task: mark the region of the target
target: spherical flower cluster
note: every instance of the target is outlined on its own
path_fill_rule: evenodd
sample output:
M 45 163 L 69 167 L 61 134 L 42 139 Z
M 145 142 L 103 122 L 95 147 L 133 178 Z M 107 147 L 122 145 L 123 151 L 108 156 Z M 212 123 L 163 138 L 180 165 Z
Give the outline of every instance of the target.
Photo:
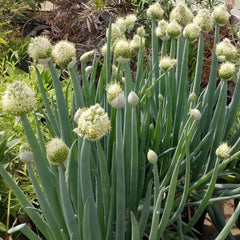
M 129 61 L 131 56 L 131 47 L 128 41 L 126 40 L 120 40 L 116 42 L 114 50 L 114 56 L 117 62 L 118 61 L 120 63 L 125 63 Z
M 224 80 L 229 80 L 234 76 L 236 69 L 235 64 L 234 64 L 230 62 L 226 62 L 222 64 L 221 65 L 219 69 L 219 77 Z
M 171 69 L 171 68 L 175 68 L 177 64 L 177 60 L 176 59 L 172 59 L 168 56 L 163 57 L 161 60 L 160 58 L 159 65 L 160 69 L 165 72 Z
M 236 47 L 232 44 L 228 38 L 225 38 L 225 39 L 216 45 L 216 54 L 219 61 L 231 61 L 236 59 L 238 53 Z
M 134 106 L 136 106 L 139 102 L 139 98 L 135 92 L 133 91 L 131 91 L 128 96 L 128 101 L 129 105 Z
M 218 158 L 223 160 L 224 159 L 228 158 L 230 155 L 230 150 L 231 150 L 227 143 L 226 142 L 222 142 L 224 143 L 220 144 L 218 148 L 217 148 L 215 153 Z
M 163 40 L 168 40 L 169 38 L 169 37 L 166 32 L 168 24 L 167 21 L 163 20 L 162 20 L 158 22 L 158 26 L 156 27 L 155 32 L 156 36 L 162 39 Z
M 29 162 L 31 162 L 34 158 L 34 154 L 33 154 L 31 146 L 27 143 L 25 143 L 21 145 L 20 148 L 20 160 L 26 163 Z
M 227 10 L 225 6 L 223 5 L 219 5 L 221 6 L 216 7 L 213 12 L 213 17 L 216 23 L 220 25 L 221 26 L 223 26 L 227 24 L 229 19 L 230 15 Z
M 80 57 L 80 62 L 82 63 L 86 63 L 90 61 L 91 61 L 92 58 L 95 51 L 93 50 L 86 52 Z
M 161 7 L 161 6 L 158 2 L 154 4 L 149 6 L 150 7 L 146 10 L 148 11 L 146 12 L 148 17 L 152 19 L 157 21 L 163 18 L 164 11 L 163 10 Z
M 170 15 L 170 19 L 172 20 L 176 20 L 181 26 L 189 24 L 192 21 L 193 17 L 194 17 L 192 12 L 184 3 L 180 3 L 173 9 Z
M 149 162 L 153 164 L 157 163 L 158 158 L 157 154 L 152 150 L 150 148 L 147 154 L 147 158 Z
M 126 28 L 127 32 L 131 31 L 133 28 L 137 19 L 136 15 L 132 14 L 130 14 L 126 16 L 125 21 Z
M 194 108 L 196 109 L 190 109 L 189 112 L 190 116 L 194 119 L 198 121 L 198 119 L 199 121 L 201 117 L 201 113 L 198 109 Z
M 117 18 L 117 19 L 115 23 L 116 23 L 116 24 L 119 28 L 122 33 L 125 33 L 127 29 L 125 22 L 125 19 L 121 17 Z
M 59 42 L 53 47 L 52 55 L 56 64 L 60 66 L 61 67 L 66 68 L 72 61 L 75 62 L 76 62 L 76 49 L 74 44 L 68 41 L 64 40 Z
M 172 38 L 178 38 L 181 34 L 182 29 L 181 25 L 180 25 L 174 20 L 170 22 L 167 26 L 167 27 L 166 31 L 168 36 Z
M 15 116 L 21 116 L 26 114 L 30 112 L 35 108 L 36 104 L 35 95 L 33 91 L 22 81 L 16 81 L 14 82 L 9 84 L 3 96 L 2 97 L 2 108 L 3 112 L 11 114 Z
M 47 157 L 50 162 L 55 165 L 58 165 L 65 162 L 68 158 L 69 154 L 69 149 L 68 147 L 62 139 L 58 138 L 53 138 L 47 145 L 46 147 Z
M 211 16 L 209 10 L 205 9 L 201 9 L 196 16 L 193 21 L 195 23 L 200 26 L 201 30 L 204 32 L 208 32 L 212 30 L 213 28 L 213 21 Z
M 99 104 L 96 104 L 88 108 L 82 109 L 82 111 L 78 119 L 78 127 L 73 131 L 76 133 L 80 136 L 90 141 L 94 141 L 98 140 L 108 133 L 111 128 L 111 125 L 110 120 L 107 114 L 104 110 Z
M 111 41 L 114 42 L 120 39 L 126 38 L 125 37 L 124 32 L 122 32 L 120 26 L 118 24 L 114 23 L 112 23 L 111 28 Z M 107 38 L 108 37 L 109 29 L 107 29 L 106 34 Z
M 29 56 L 35 60 L 46 59 L 50 58 L 51 56 L 52 50 L 52 46 L 48 38 L 44 36 L 38 36 L 40 37 L 32 38 L 31 41 L 28 46 L 28 52 Z
M 124 107 L 125 103 L 125 98 L 124 93 L 119 83 L 117 82 L 112 82 L 108 84 L 106 88 L 107 94 L 107 99 L 109 104 L 113 107 L 118 109 Z
M 137 50 L 141 47 L 141 43 L 143 47 L 145 44 L 145 39 L 143 36 L 142 38 L 138 35 L 137 34 L 133 36 L 133 38 L 130 43 L 131 49 L 136 50 Z
M 199 37 L 201 29 L 198 25 L 194 23 L 191 23 L 187 25 L 184 30 L 183 33 L 186 39 L 190 42 L 195 42 Z
M 142 26 L 138 28 L 137 29 L 137 35 L 141 36 L 139 37 L 144 37 L 146 34 L 145 30 L 143 26 Z

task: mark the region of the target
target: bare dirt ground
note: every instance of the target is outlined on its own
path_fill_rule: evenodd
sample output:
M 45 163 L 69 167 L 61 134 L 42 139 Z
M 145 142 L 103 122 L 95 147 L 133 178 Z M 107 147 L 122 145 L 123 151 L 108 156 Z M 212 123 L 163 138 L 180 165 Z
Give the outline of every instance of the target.
M 210 218 L 208 214 L 205 219 L 204 223 L 203 232 L 202 230 L 203 235 L 201 236 L 200 240 L 213 240 L 218 236 L 218 232 L 214 226 L 213 226 Z M 233 200 L 229 200 L 231 201 L 227 201 L 220 204 L 225 220 L 228 221 L 234 211 L 234 207 Z M 236 240 L 240 240 L 240 230 L 235 226 L 231 231 Z

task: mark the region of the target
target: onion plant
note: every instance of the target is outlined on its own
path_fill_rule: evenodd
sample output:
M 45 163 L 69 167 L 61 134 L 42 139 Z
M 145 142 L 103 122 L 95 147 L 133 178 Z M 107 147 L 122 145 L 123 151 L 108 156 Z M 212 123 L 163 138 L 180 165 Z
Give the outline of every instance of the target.
M 22 231 L 29 239 L 70 240 L 92 239 L 118 240 L 129 239 L 148 239 L 152 240 L 177 238 L 182 239 L 199 239 L 198 230 L 194 227 L 204 212 L 208 211 L 221 236 L 233 239 L 230 230 L 240 211 L 238 206 L 230 222 L 224 227 L 225 223 L 215 203 L 225 200 L 239 197 L 240 191 L 238 186 L 216 184 L 219 178 L 225 174 L 225 168 L 240 155 L 239 143 L 240 129 L 230 135 L 240 101 L 240 74 L 237 62 L 237 50 L 228 39 L 219 43 L 219 27 L 227 23 L 229 15 L 223 7 L 214 10 L 215 24 L 208 10 L 200 10 L 196 16 L 183 4 L 176 6 L 171 13 L 171 23 L 162 20 L 163 14 L 160 4 L 156 3 L 148 8 L 147 15 L 152 24 L 151 41 L 151 53 L 145 57 L 145 30 L 140 27 L 132 42 L 126 40 L 125 34 L 129 35 L 134 27 L 136 16 L 130 15 L 109 25 L 107 32 L 107 42 L 102 50 L 104 61 L 98 74 L 99 64 L 93 51 L 86 53 L 80 58 L 82 74 L 78 74 L 75 46 L 67 41 L 61 41 L 53 47 L 46 37 L 38 37 L 32 40 L 29 46 L 29 54 L 35 61 L 34 65 L 37 73 L 39 88 L 44 105 L 40 120 L 38 113 L 34 112 L 36 104 L 34 94 L 30 88 L 19 81 L 9 85 L 2 99 L 3 111 L 20 117 L 28 144 L 21 148 L 20 158 L 25 162 L 39 202 L 39 207 L 32 204 L 0 163 L 0 173 L 14 193 L 39 231 L 38 235 L 25 224 L 11 228 L 8 232 Z M 203 68 L 204 33 L 214 28 L 215 32 L 210 77 L 206 88 L 201 90 L 201 79 Z M 54 99 L 48 99 L 36 62 L 47 65 L 51 73 L 55 94 Z M 189 45 L 196 41 L 198 48 L 194 79 L 188 79 L 189 53 Z M 70 78 L 67 90 L 63 92 L 55 64 L 68 71 Z M 235 90 L 230 103 L 227 105 L 227 80 L 231 79 L 237 75 Z M 47 143 L 40 126 L 43 119 L 53 138 Z M 32 110 L 36 120 L 37 132 L 33 131 L 27 116 Z M 137 54 L 136 72 L 131 70 L 131 58 Z M 192 208 L 191 217 L 186 217 Z

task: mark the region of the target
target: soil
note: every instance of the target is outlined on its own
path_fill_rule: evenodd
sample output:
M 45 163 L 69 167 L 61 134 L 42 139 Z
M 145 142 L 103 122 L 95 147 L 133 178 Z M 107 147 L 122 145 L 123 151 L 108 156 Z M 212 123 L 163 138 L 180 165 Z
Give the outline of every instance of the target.
M 208 214 L 207 214 L 205 219 L 201 237 L 200 240 L 213 240 L 218 236 L 218 232 L 216 228 L 214 227 Z M 233 200 L 229 200 L 229 201 L 222 202 L 220 205 L 220 209 L 221 209 L 224 216 L 226 222 L 229 220 L 232 215 L 234 211 L 234 202 Z M 233 236 L 234 236 L 236 240 L 240 240 L 240 229 L 239 229 L 235 226 L 232 230 L 231 232 Z

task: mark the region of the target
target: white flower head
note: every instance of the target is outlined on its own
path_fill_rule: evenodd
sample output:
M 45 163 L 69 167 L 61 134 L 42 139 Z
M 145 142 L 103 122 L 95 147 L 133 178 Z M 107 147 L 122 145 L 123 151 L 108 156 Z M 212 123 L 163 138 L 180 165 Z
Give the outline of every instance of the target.
M 51 56 L 52 50 L 52 46 L 50 41 L 47 37 L 43 36 L 37 36 L 39 37 L 32 38 L 28 46 L 28 52 L 29 56 L 35 60 L 49 59 Z
M 158 23 L 158 25 L 155 30 L 155 33 L 157 37 L 163 40 L 168 40 L 169 38 L 169 36 L 167 34 L 166 29 L 167 31 L 168 22 L 164 20 L 160 20 Z
M 134 27 L 135 23 L 137 19 L 136 15 L 132 14 L 130 14 L 126 16 L 125 21 L 126 29 L 128 32 L 132 30 Z
M 219 42 L 216 46 L 216 54 L 219 61 L 231 61 L 236 59 L 237 57 L 238 52 L 235 46 L 232 44 L 228 38 L 224 38 L 223 41 Z
M 111 28 L 111 41 L 114 42 L 120 39 L 121 39 L 125 38 L 125 34 L 124 33 L 121 29 L 119 25 L 115 23 L 112 23 Z M 107 29 L 106 34 L 107 38 L 108 37 L 109 31 L 109 29 Z
M 222 63 L 219 69 L 219 77 L 224 80 L 228 80 L 232 79 L 236 71 L 236 69 L 235 64 L 234 64 L 230 62 L 224 62 L 226 63 Z
M 178 22 L 174 20 L 170 22 L 167 26 L 166 32 L 169 37 L 173 38 L 177 38 L 181 35 L 182 27 L 181 25 L 177 23 Z
M 76 49 L 74 44 L 68 41 L 64 40 L 59 42 L 53 47 L 52 55 L 56 64 L 64 68 L 68 67 L 69 64 L 77 62 L 76 61 Z
M 68 147 L 62 139 L 58 138 L 53 138 L 47 145 L 46 147 L 47 157 L 50 162 L 55 165 L 58 165 L 65 162 L 67 159 L 68 161 L 69 153 L 69 149 Z
M 190 42 L 194 42 L 197 41 L 200 35 L 201 29 L 196 23 L 191 23 L 187 25 L 186 26 L 184 29 L 183 34 L 186 39 Z
M 225 6 L 226 5 L 221 5 L 216 7 L 215 7 L 213 12 L 212 14 L 215 21 L 215 22 L 221 26 L 223 26 L 227 24 L 229 19 L 230 15 Z
M 150 163 L 155 164 L 157 163 L 158 158 L 157 154 L 152 150 L 150 148 L 147 154 L 147 158 Z
M 3 112 L 8 113 L 15 116 L 21 116 L 31 112 L 35 107 L 36 105 L 35 95 L 33 91 L 22 81 L 16 81 L 14 82 L 9 84 L 3 96 L 2 97 L 2 108 Z
M 116 26 L 117 24 L 119 28 L 122 33 L 125 33 L 127 29 L 125 22 L 125 19 L 121 17 L 118 17 L 115 23 L 116 23 Z
M 114 50 L 114 56 L 116 60 L 117 61 L 121 63 L 125 63 L 129 61 L 131 57 L 131 47 L 128 41 L 126 40 L 120 40 L 116 42 Z
M 107 94 L 107 99 L 109 104 L 113 107 L 118 109 L 124 107 L 125 103 L 125 98 L 124 93 L 119 83 L 120 82 L 112 82 L 108 84 L 106 88 Z
M 201 9 L 196 16 L 193 21 L 195 23 L 200 26 L 201 30 L 204 32 L 208 32 L 212 30 L 213 28 L 214 23 L 209 10 L 205 9 Z
M 183 3 L 179 3 L 172 11 L 170 15 L 170 19 L 172 20 L 176 20 L 179 24 L 183 26 L 189 24 L 192 20 L 194 16 L 193 15 L 192 11 Z
M 145 44 L 145 38 L 143 37 L 138 36 L 140 35 L 134 35 L 133 38 L 130 43 L 131 48 L 136 51 L 139 50 L 140 46 L 141 48 L 141 43 L 143 47 Z
M 139 27 L 137 29 L 137 35 L 141 36 L 139 37 L 144 37 L 146 34 L 145 30 L 143 26 Z
M 218 148 L 217 147 L 215 154 L 216 152 L 216 155 L 218 158 L 223 160 L 224 159 L 228 158 L 230 155 L 230 150 L 231 150 L 227 143 L 228 142 L 224 142 L 220 144 Z
M 96 141 L 100 139 L 104 136 L 108 134 L 109 130 L 111 129 L 111 125 L 110 120 L 107 113 L 104 110 L 99 104 L 96 104 L 92 106 L 91 107 L 82 109 L 82 113 L 81 113 L 79 118 L 78 119 L 78 127 L 73 131 L 77 134 L 85 139 L 89 140 L 90 141 Z
M 172 59 L 168 56 L 163 57 L 161 60 L 160 58 L 159 65 L 160 69 L 165 72 L 171 69 L 171 68 L 175 68 L 177 64 L 177 60 L 176 59 Z
M 146 12 L 148 17 L 151 19 L 153 19 L 157 21 L 162 19 L 163 17 L 164 12 L 162 8 L 161 9 L 161 5 L 157 2 L 157 3 L 150 5 Z

